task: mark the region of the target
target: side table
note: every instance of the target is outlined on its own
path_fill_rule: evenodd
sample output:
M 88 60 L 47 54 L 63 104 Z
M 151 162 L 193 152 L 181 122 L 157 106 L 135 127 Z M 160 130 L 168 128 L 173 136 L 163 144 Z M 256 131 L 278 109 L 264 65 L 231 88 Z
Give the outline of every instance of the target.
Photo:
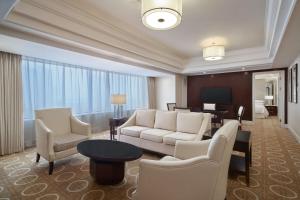
M 252 140 L 251 133 L 250 131 L 246 131 L 238 130 L 236 138 L 233 149 L 233 151 L 236 151 L 241 152 L 245 154 L 245 156 L 233 155 L 231 156 L 230 167 L 230 171 L 237 171 L 244 174 L 246 176 L 246 180 L 247 186 L 249 186 L 250 180 L 250 167 L 252 164 Z M 216 132 L 217 132 L 217 128 L 213 128 L 209 133 L 204 134 L 202 139 L 204 140 L 211 139 Z
M 124 118 L 111 118 L 109 119 L 110 133 L 110 140 L 115 140 L 115 137 L 113 137 L 117 134 L 117 130 L 116 130 L 118 126 L 120 126 L 125 123 L 128 119 L 127 117 L 122 117 Z

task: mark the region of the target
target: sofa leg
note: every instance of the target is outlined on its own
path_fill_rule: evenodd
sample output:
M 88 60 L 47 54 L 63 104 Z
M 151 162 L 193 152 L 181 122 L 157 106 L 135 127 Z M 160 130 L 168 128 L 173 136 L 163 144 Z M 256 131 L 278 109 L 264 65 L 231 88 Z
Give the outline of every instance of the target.
M 53 162 L 49 162 L 49 175 L 52 175 L 54 166 L 54 162 L 52 161 Z
M 40 154 L 38 152 L 36 155 L 36 162 L 38 163 L 40 159 Z

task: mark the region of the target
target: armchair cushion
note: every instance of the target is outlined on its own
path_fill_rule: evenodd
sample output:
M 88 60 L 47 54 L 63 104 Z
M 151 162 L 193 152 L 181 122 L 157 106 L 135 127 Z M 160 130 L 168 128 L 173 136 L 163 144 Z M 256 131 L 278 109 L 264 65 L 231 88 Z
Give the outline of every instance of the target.
M 136 113 L 136 125 L 139 126 L 153 128 L 154 126 L 155 116 L 156 110 L 137 110 Z
M 177 131 L 180 132 L 191 133 L 196 134 L 198 133 L 200 129 L 204 118 L 202 113 L 196 113 L 190 112 L 192 113 L 178 113 L 177 118 Z
M 163 142 L 166 144 L 171 145 L 175 145 L 177 140 L 186 141 L 191 141 L 195 140 L 196 136 L 195 134 L 186 133 L 180 132 L 174 132 L 176 133 L 169 134 L 165 136 L 164 135 Z
M 171 131 L 176 131 L 176 124 L 177 116 L 177 112 L 173 111 L 158 111 L 156 112 L 154 128 L 157 129 L 163 129 Z
M 163 138 L 164 136 L 169 134 L 174 133 L 174 132 L 166 130 L 158 129 L 150 129 L 148 130 L 142 131 L 141 136 L 140 134 L 140 138 L 147 140 L 153 141 L 156 142 L 161 143 L 163 142 Z
M 140 137 L 141 132 L 145 130 L 146 130 L 150 129 L 148 127 L 136 126 L 127 126 L 129 127 L 125 127 L 121 129 L 121 134 L 130 136 L 135 137 Z
M 53 147 L 55 152 L 59 152 L 62 151 L 76 147 L 79 143 L 88 139 L 88 136 L 76 134 L 61 134 L 59 135 L 55 135 L 53 139 L 54 140 L 53 145 L 54 143 Z

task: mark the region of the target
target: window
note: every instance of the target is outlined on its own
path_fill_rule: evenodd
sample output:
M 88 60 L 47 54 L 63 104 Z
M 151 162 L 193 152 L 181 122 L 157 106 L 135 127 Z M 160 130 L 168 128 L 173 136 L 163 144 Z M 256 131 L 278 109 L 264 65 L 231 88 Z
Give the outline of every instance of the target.
M 71 107 L 74 113 L 79 115 L 82 114 L 113 112 L 113 107 L 110 102 L 110 98 L 112 94 L 127 94 L 127 104 L 123 106 L 125 110 L 133 110 L 137 108 L 144 108 L 148 107 L 148 99 L 147 78 L 143 76 L 139 76 L 112 72 L 104 71 L 78 66 L 31 58 L 23 56 L 22 65 L 24 108 L 24 119 L 34 119 L 34 110 L 38 109 L 56 107 Z

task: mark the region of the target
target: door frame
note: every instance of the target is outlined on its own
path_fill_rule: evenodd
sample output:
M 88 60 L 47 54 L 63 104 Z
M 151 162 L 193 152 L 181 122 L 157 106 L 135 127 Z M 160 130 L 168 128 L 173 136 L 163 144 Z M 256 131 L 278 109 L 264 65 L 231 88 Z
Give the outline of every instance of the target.
M 285 113 L 286 105 L 285 107 L 286 101 L 285 94 L 285 83 L 286 85 L 285 76 L 285 70 L 279 69 L 281 70 L 275 70 L 269 71 L 271 70 L 266 71 L 254 72 L 252 74 L 252 117 L 254 122 L 256 120 L 255 113 L 255 86 L 255 75 L 262 74 L 278 73 L 279 75 L 278 84 L 277 89 L 278 87 L 278 102 L 277 107 L 278 105 L 278 115 L 277 115 L 280 122 L 281 127 L 285 127 L 285 121 L 286 121 L 285 117 Z

